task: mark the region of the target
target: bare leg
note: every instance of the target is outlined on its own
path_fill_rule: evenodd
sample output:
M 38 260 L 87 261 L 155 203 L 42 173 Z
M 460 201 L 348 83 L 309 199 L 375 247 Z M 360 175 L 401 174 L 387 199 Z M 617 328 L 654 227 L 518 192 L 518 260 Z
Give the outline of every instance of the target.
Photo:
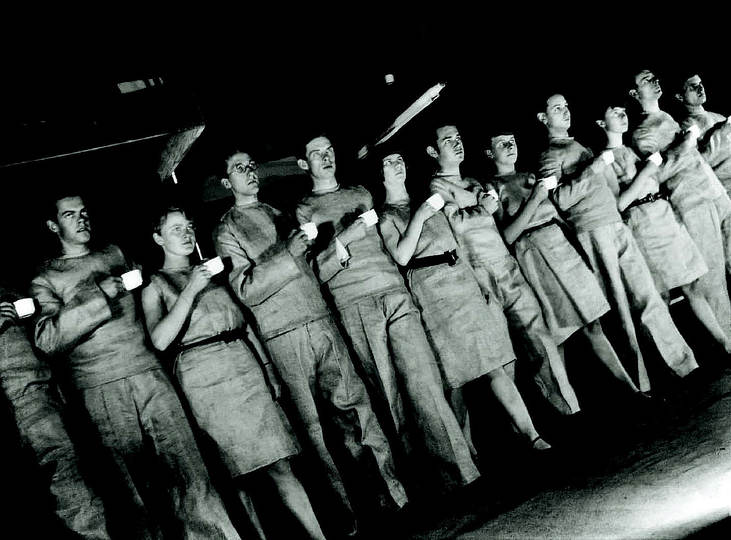
M 449 391 L 448 396 L 451 407 L 466 439 L 470 452 L 474 456 L 478 455 L 474 446 L 471 434 L 471 426 L 469 412 L 464 401 L 463 389 L 461 388 L 453 388 Z
M 727 353 L 731 354 L 731 338 L 726 334 L 718 321 L 714 312 L 705 296 L 699 291 L 695 285 L 697 281 L 692 284 L 681 287 L 686 297 L 693 312 L 697 318 L 712 335 L 718 343 L 722 345 Z
M 593 351 L 604 365 L 610 370 L 614 377 L 623 382 L 634 392 L 639 391 L 619 359 L 611 344 L 604 333 L 599 320 L 597 319 L 586 326 L 582 328 L 582 332 L 589 341 Z
M 533 443 L 535 448 L 550 448 L 550 445 L 541 439 L 539 434 L 535 428 L 532 420 L 525 404 L 514 382 L 514 361 L 509 364 L 488 373 L 491 388 L 496 397 L 507 412 L 514 426 L 519 432 L 527 437 Z
M 303 487 L 292 471 L 288 462 L 284 460 L 279 460 L 265 470 L 274 482 L 276 488 L 284 503 L 305 529 L 311 538 L 324 540 L 325 538 L 314 512 L 309 499 Z
M 260 540 L 265 540 L 266 538 L 263 528 L 260 522 L 251 497 L 245 489 L 239 487 L 238 492 L 238 497 L 242 504 L 253 528 L 256 532 Z

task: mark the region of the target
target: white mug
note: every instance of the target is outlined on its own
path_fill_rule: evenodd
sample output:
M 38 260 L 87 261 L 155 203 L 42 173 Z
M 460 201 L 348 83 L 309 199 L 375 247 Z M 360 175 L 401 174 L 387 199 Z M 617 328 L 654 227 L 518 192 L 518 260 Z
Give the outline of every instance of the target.
M 551 176 L 544 178 L 540 180 L 543 184 L 544 187 L 548 190 L 553 189 L 557 187 L 557 178 L 555 175 L 551 175 Z
M 223 271 L 224 267 L 222 260 L 219 255 L 217 257 L 210 259 L 203 263 L 213 276 Z
M 694 123 L 692 124 L 691 124 L 687 130 L 690 134 L 691 133 L 694 138 L 698 138 L 700 135 L 700 129 L 698 125 Z
M 376 224 L 378 221 L 378 217 L 376 211 L 372 209 L 360 215 L 359 217 L 362 218 L 366 225 L 369 227 Z
M 438 193 L 436 193 L 431 196 L 426 201 L 434 210 L 438 211 L 444 207 L 445 203 L 444 198 Z
M 499 196 L 497 192 L 494 188 L 492 188 L 487 191 L 487 195 L 491 197 L 496 200 L 499 200 Z
M 610 165 L 611 164 L 615 161 L 615 157 L 613 151 L 608 149 L 602 152 L 601 156 L 606 165 Z
M 35 312 L 35 306 L 33 298 L 23 298 L 12 303 L 15 308 L 19 318 L 23 318 L 27 317 L 31 315 Z
M 306 233 L 308 240 L 313 240 L 317 237 L 318 233 L 317 225 L 313 221 L 300 225 L 300 229 Z
M 132 290 L 140 286 L 143 283 L 141 271 L 138 269 L 134 269 L 121 275 L 124 286 L 127 291 Z

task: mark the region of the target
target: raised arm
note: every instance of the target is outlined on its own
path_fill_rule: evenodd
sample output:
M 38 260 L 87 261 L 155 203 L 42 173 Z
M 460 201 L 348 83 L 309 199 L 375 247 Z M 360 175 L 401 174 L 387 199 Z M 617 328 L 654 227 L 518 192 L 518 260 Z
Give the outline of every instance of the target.
M 64 351 L 72 347 L 102 324 L 112 318 L 112 311 L 108 300 L 115 297 L 123 288 L 120 277 L 108 277 L 97 285 L 91 278 L 80 284 L 76 295 L 67 304 L 60 298 L 51 283 L 44 276 L 38 276 L 31 282 L 30 293 L 37 301 L 40 307 L 34 330 L 34 341 L 36 346 L 45 353 L 51 355 Z
M 251 306 L 259 305 L 275 294 L 300 275 L 301 271 L 296 262 L 294 256 L 288 248 L 295 250 L 295 244 L 303 242 L 304 233 L 298 236 L 294 233 L 287 242 L 278 242 L 260 256 L 258 261 L 254 261 L 247 253 L 246 248 L 226 224 L 221 224 L 214 233 L 214 243 L 217 254 L 223 258 L 230 258 L 233 268 L 229 275 L 229 281 L 235 293 L 244 304 Z
M 152 282 L 142 290 L 142 305 L 144 313 L 146 326 L 155 349 L 162 351 L 166 350 L 170 345 L 177 338 L 188 318 L 196 296 L 210 282 L 211 273 L 203 264 L 195 267 L 191 273 L 190 279 L 181 292 L 172 308 L 168 312 L 157 287 Z

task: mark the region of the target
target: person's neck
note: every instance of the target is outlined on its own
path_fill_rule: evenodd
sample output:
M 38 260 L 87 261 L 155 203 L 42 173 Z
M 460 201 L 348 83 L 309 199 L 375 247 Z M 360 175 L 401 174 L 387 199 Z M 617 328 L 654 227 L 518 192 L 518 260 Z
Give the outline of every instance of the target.
M 384 182 L 384 185 L 386 192 L 385 202 L 388 204 L 393 204 L 401 202 L 409 202 L 409 195 L 406 189 L 404 184 L 398 183 L 388 183 Z
M 184 268 L 190 266 L 190 256 L 186 255 L 178 255 L 166 252 L 163 267 L 163 269 L 175 269 Z
M 497 170 L 497 175 L 504 176 L 513 174 L 516 172 L 515 163 L 505 163 L 495 162 Z
M 702 104 L 696 105 L 691 105 L 685 104 L 685 107 L 689 115 L 700 115 L 705 113 L 706 112 L 703 105 Z
M 334 191 L 338 189 L 339 185 L 337 181 L 335 175 L 324 179 L 312 178 L 313 183 L 313 187 L 312 191 L 316 193 Z
M 617 148 L 623 145 L 623 134 L 615 132 L 605 131 L 607 138 L 607 149 Z
M 648 114 L 660 112 L 659 101 L 658 99 L 651 99 L 653 100 L 643 101 L 640 104 L 643 112 Z
M 443 164 L 439 164 L 438 174 L 442 176 L 457 176 L 461 178 L 460 168 L 459 163 L 447 163 Z
M 550 139 L 563 138 L 569 138 L 568 131 L 569 128 L 556 128 L 550 127 L 552 128 L 548 128 L 549 137 Z
M 249 195 L 235 194 L 235 206 L 249 206 L 254 204 L 258 202 L 258 194 Z
M 89 253 L 90 251 L 88 244 L 71 244 L 62 242 L 61 249 L 61 257 L 62 259 L 78 257 L 83 256 Z

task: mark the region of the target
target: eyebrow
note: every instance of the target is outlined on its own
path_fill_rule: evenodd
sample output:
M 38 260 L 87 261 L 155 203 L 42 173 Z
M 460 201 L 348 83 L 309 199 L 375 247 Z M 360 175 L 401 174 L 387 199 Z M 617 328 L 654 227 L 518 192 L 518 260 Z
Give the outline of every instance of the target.
M 319 148 L 313 149 L 308 152 L 308 156 L 312 154 L 314 152 L 318 152 L 327 151 L 333 148 L 332 145 L 330 145 L 324 148 Z

